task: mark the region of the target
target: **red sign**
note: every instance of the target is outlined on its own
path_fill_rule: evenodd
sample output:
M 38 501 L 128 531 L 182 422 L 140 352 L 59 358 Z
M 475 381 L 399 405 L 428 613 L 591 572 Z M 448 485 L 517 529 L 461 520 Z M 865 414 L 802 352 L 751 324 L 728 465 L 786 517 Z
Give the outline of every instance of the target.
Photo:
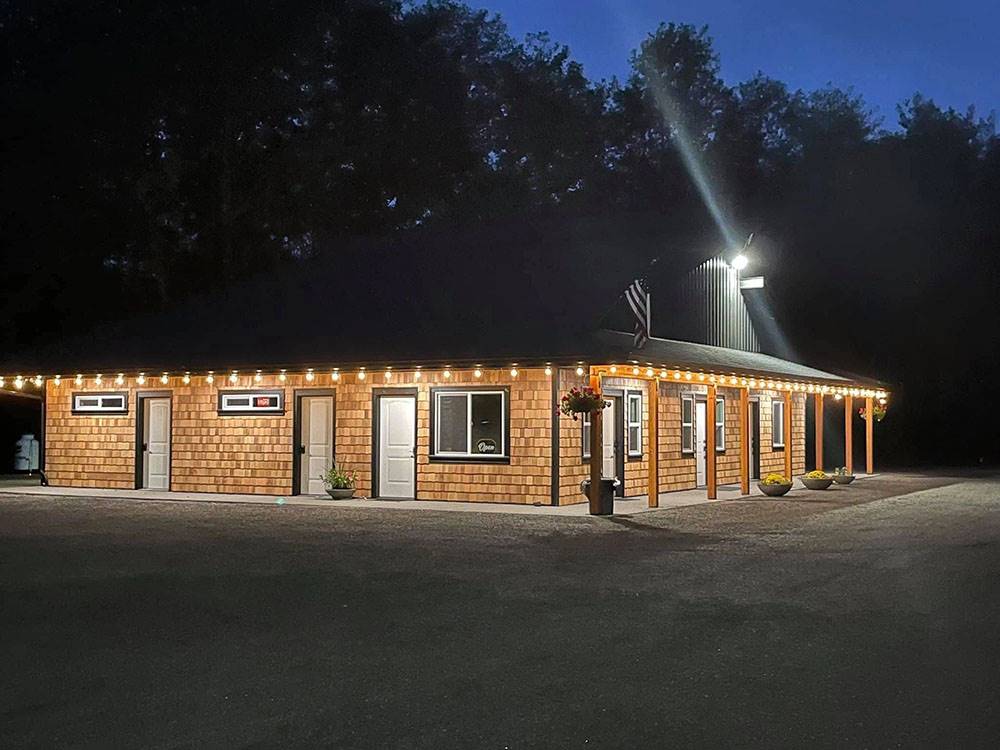
M 259 396 L 255 398 L 255 406 L 259 408 L 268 408 L 277 406 L 276 398 L 272 396 Z

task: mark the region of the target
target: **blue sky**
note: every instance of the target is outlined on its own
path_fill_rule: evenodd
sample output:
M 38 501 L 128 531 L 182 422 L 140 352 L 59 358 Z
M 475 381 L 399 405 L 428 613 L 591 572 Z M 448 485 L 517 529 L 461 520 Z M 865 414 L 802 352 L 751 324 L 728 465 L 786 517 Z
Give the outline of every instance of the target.
M 499 12 L 517 38 L 531 31 L 548 31 L 554 40 L 567 44 L 590 78 L 625 77 L 629 53 L 662 20 L 708 25 L 721 61 L 723 79 L 730 83 L 746 79 L 759 70 L 796 88 L 813 89 L 830 82 L 841 87 L 853 86 L 883 118 L 885 127 L 896 126 L 896 104 L 919 90 L 940 104 L 962 110 L 973 103 L 980 115 L 1000 107 L 1000 0 L 952 0 L 932 3 L 925 0 L 824 0 L 816 3 L 797 0 L 758 0 L 751 2 L 728 0 L 469 0 L 468 4 Z

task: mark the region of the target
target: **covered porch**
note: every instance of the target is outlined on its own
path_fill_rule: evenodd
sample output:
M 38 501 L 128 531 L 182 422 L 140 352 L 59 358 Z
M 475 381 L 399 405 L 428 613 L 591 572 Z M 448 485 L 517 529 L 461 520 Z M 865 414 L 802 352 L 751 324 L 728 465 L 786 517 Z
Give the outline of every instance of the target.
M 848 474 L 854 474 L 853 420 L 859 408 L 864 422 L 864 475 L 875 472 L 874 427 L 876 408 L 884 409 L 889 394 L 878 381 L 841 376 L 768 355 L 664 339 L 652 339 L 641 351 L 629 353 L 622 363 L 589 366 L 589 386 L 601 394 L 608 379 L 626 378 L 644 385 L 647 406 L 644 410 L 646 492 L 643 497 L 649 508 L 660 507 L 678 493 L 662 491 L 675 462 L 667 459 L 660 442 L 677 437 L 668 412 L 659 406 L 664 394 L 682 390 L 707 404 L 701 413 L 715 415 L 703 429 L 704 445 L 694 445 L 693 437 L 683 432 L 682 445 L 691 439 L 695 461 L 699 466 L 697 489 L 680 490 L 699 493 L 708 500 L 732 499 L 761 493 L 752 479 L 774 472 L 795 481 L 796 459 L 804 474 L 807 465 L 820 470 L 834 467 L 824 466 L 824 411 L 829 408 L 843 410 L 843 466 Z M 767 394 L 782 406 L 773 410 L 772 441 L 777 446 L 780 433 L 780 463 L 763 470 L 758 447 L 762 433 L 758 414 L 756 428 L 751 418 L 751 404 L 761 394 Z M 599 512 L 598 485 L 604 471 L 601 414 L 590 416 L 589 444 L 590 512 Z M 720 479 L 719 460 L 727 448 L 734 448 L 738 458 L 738 481 L 727 483 Z M 736 400 L 735 430 L 725 429 L 727 411 L 720 393 L 724 391 Z M 813 414 L 813 456 L 805 456 L 805 412 L 808 408 Z M 757 465 L 752 467 L 753 441 L 757 441 Z M 801 405 L 801 416 L 793 427 L 793 416 Z M 682 416 L 682 431 L 693 430 Z M 620 344 L 624 334 L 614 334 Z M 732 465 L 731 452 L 727 457 L 727 465 Z M 640 495 L 633 492 L 631 502 Z

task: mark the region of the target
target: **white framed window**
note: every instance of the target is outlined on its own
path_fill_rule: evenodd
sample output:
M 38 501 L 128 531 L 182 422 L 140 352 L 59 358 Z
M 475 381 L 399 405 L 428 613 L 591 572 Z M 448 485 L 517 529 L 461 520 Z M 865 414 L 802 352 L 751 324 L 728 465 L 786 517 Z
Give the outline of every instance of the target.
M 218 397 L 218 414 L 223 415 L 279 415 L 284 413 L 284 390 L 255 390 L 253 391 L 220 391 Z
M 108 414 L 126 414 L 128 410 L 128 394 L 124 392 L 117 392 L 113 393 L 73 393 L 72 413 L 77 414 L 99 413 Z
M 582 435 L 582 455 L 584 459 L 589 459 L 591 455 L 590 446 L 591 422 L 591 417 L 590 413 L 585 413 L 581 415 Z
M 629 457 L 641 457 L 643 452 L 642 447 L 642 392 L 629 392 L 627 398 L 626 425 L 627 429 L 628 453 Z
M 694 405 L 695 399 L 692 394 L 681 395 L 681 431 L 682 453 L 689 454 L 694 454 Z
M 459 389 L 441 388 L 432 390 L 432 459 L 481 461 L 504 460 L 509 459 L 509 391 L 505 389 Z
M 785 433 L 784 414 L 785 404 L 784 400 L 778 399 L 772 399 L 772 448 L 785 448 Z
M 719 453 L 725 452 L 725 401 L 724 397 L 717 397 L 716 401 L 715 418 L 715 428 L 716 452 Z

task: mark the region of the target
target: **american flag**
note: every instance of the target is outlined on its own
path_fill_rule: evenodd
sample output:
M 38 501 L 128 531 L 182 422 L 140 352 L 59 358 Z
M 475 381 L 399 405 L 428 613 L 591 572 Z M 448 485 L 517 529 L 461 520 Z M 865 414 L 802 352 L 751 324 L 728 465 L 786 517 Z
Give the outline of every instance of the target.
M 633 281 L 625 292 L 625 298 L 635 317 L 636 321 L 634 331 L 633 346 L 637 349 L 641 349 L 647 342 L 650 336 L 650 296 L 645 287 L 646 283 L 645 279 L 640 278 Z

